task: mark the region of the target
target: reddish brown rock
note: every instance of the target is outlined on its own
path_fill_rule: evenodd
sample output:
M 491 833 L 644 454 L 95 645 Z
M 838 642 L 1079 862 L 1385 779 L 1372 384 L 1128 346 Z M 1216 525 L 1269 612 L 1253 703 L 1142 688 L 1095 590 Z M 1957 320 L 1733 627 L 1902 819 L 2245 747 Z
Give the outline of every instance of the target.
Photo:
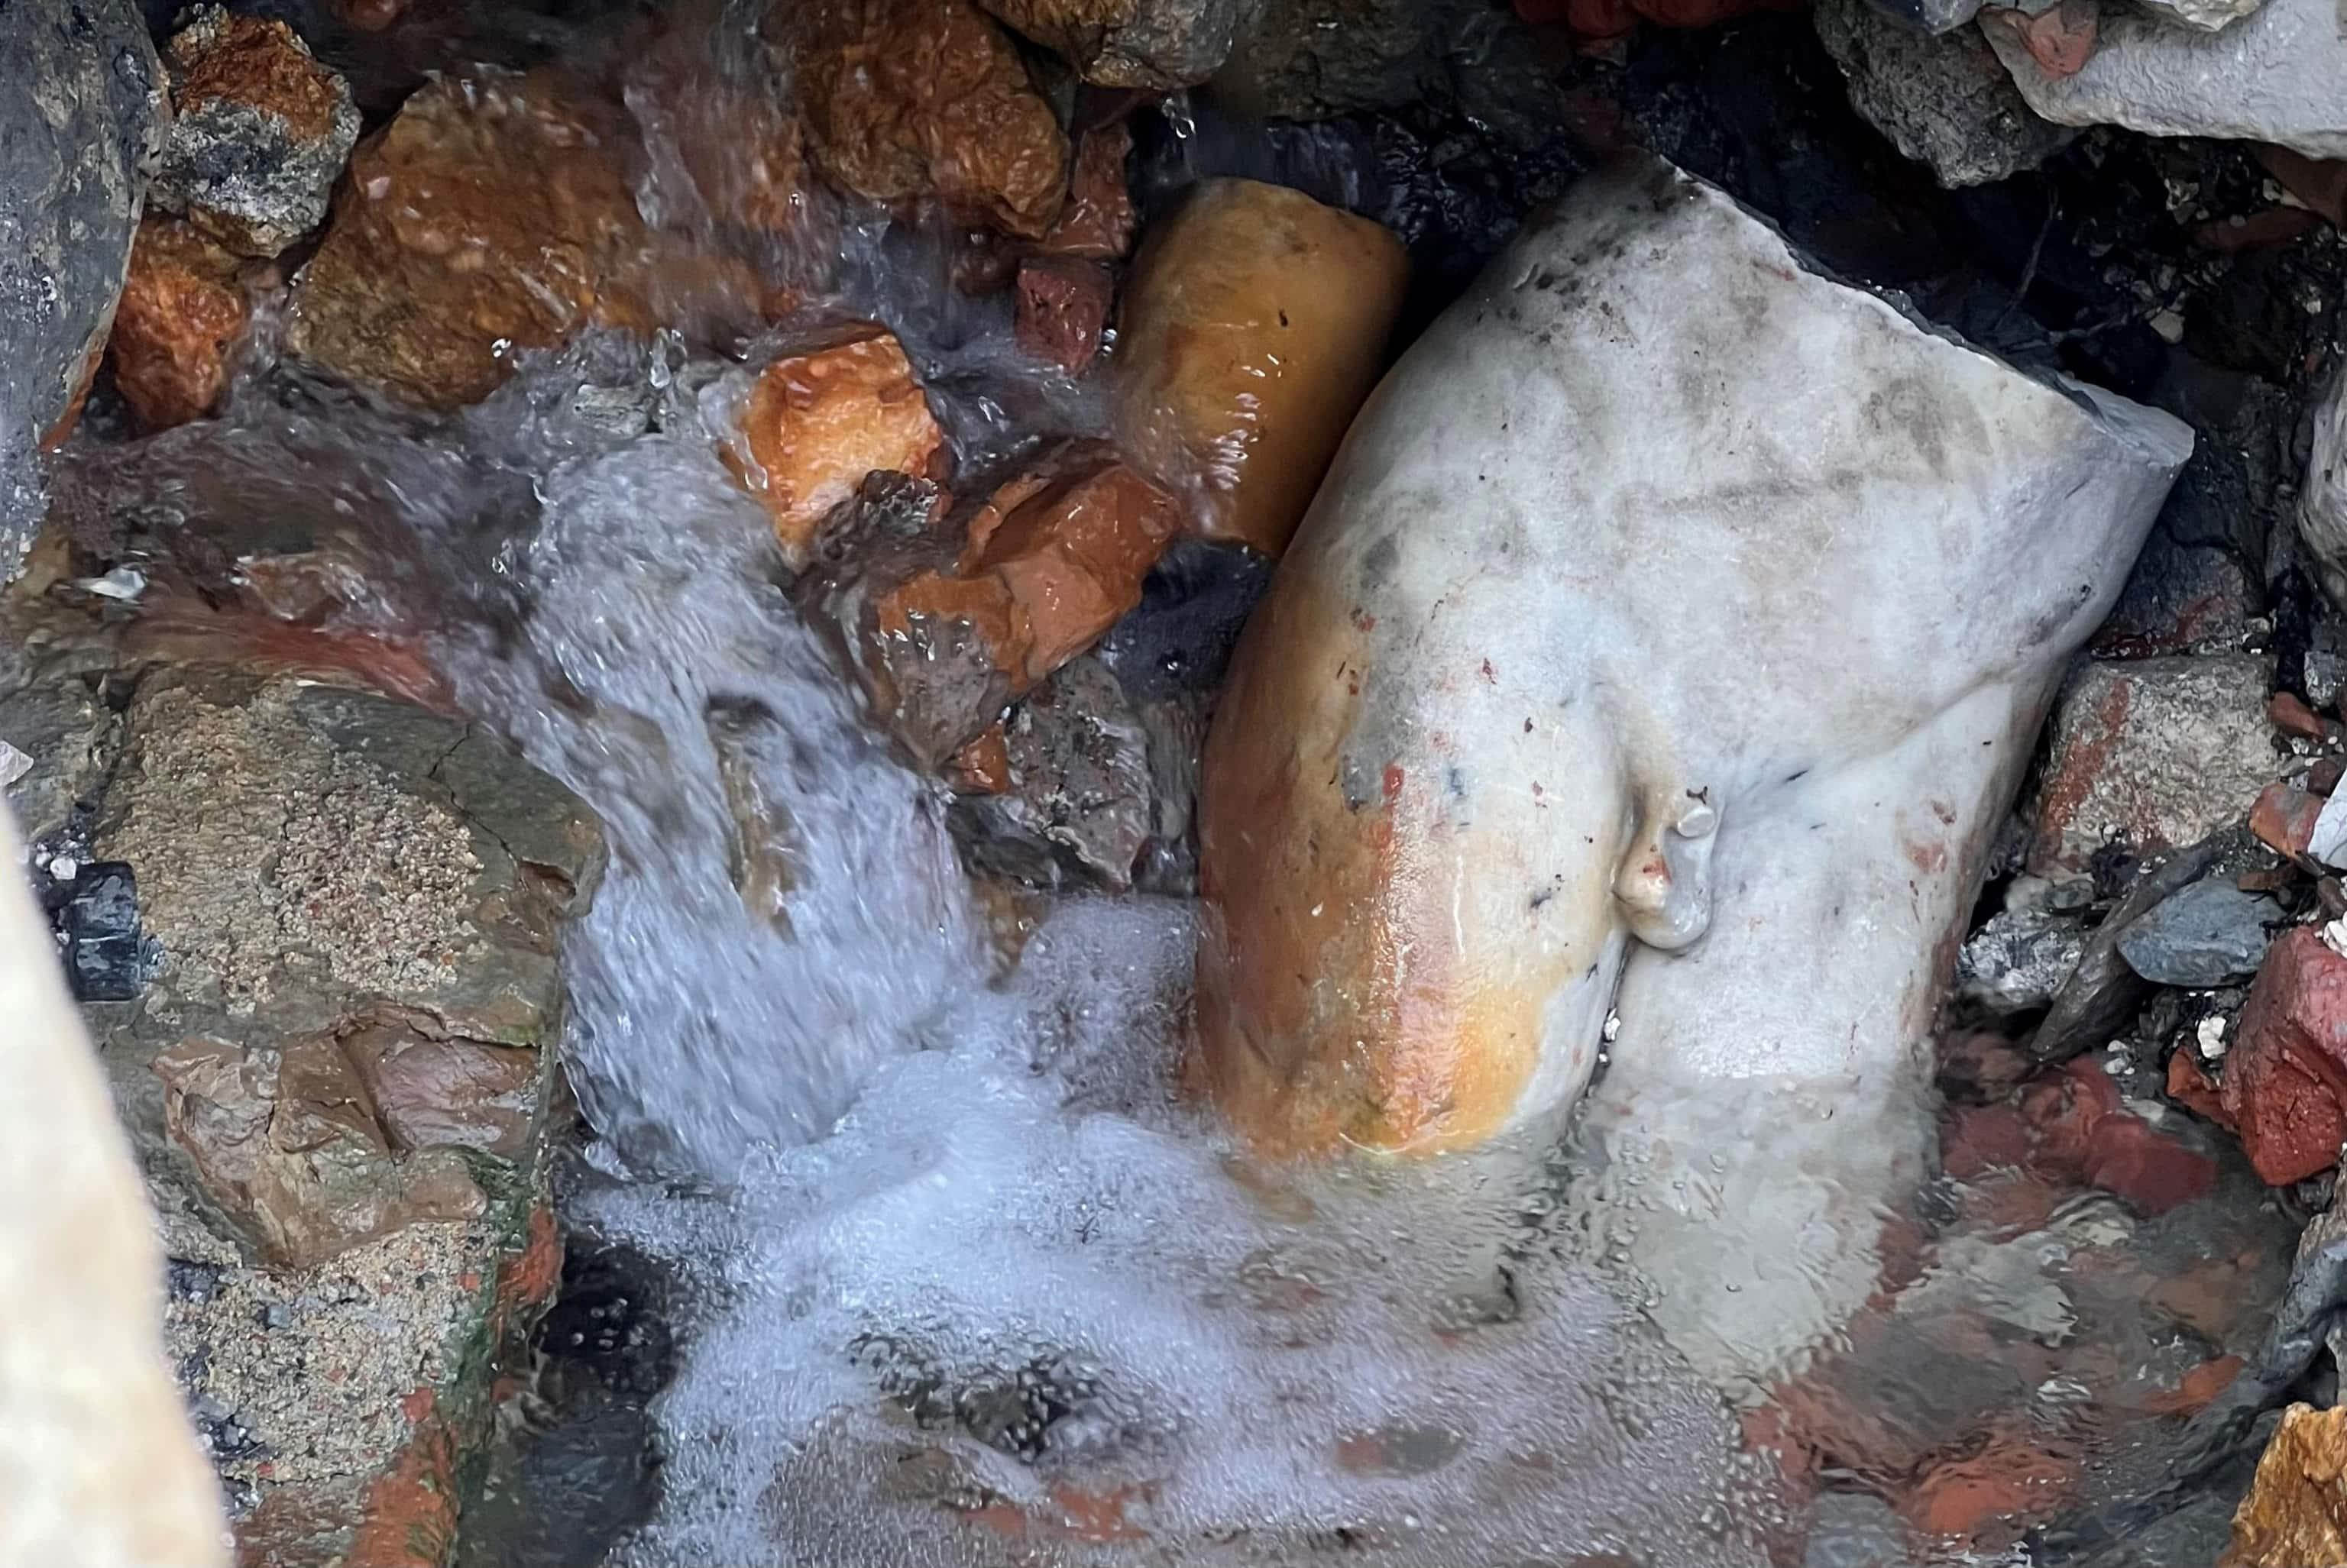
M 727 450 L 730 463 L 772 515 L 787 559 L 802 565 L 820 524 L 875 472 L 896 472 L 917 477 L 938 477 L 944 462 L 944 439 L 900 342 L 886 331 L 872 329 L 815 351 L 778 357 L 760 373 L 746 402 L 738 446 Z
M 216 408 L 227 386 L 231 354 L 250 322 L 250 307 L 236 277 L 237 259 L 181 220 L 149 217 L 140 226 L 107 349 L 116 385 L 144 429 L 167 429 L 205 415 Z
M 2286 735 L 2316 741 L 2325 738 L 2323 720 L 2301 699 L 2287 690 L 2275 692 L 2268 698 L 2267 712 L 2270 722 Z
M 1033 239 L 1046 235 L 1061 214 L 1068 191 L 1070 152 L 1066 137 L 1006 33 L 967 0 L 823 0 L 793 15 L 786 39 L 818 168 L 839 188 L 871 200 L 890 203 L 935 198 L 955 221 Z
M 1122 259 L 1129 253 L 1138 221 L 1125 172 L 1131 148 L 1131 134 L 1121 122 L 1088 130 L 1080 140 L 1066 204 L 1058 220 L 1038 247 L 1046 253 L 1109 261 Z
M 2270 950 L 2241 1013 L 2219 1088 L 2221 1104 L 2260 1178 L 2278 1186 L 2302 1179 L 2336 1165 L 2347 1127 L 2347 960 L 2331 950 L 2313 929 L 2301 926 L 2285 933 Z
M 1399 242 L 1379 225 L 1320 204 L 1292 189 L 1234 178 L 1201 184 L 1174 216 L 1155 227 L 1136 262 L 1125 295 L 1118 390 L 1120 431 L 1146 468 L 1194 493 L 1193 527 L 1206 537 L 1245 544 L 1269 555 L 1283 551 L 1383 361 L 1384 344 L 1407 280 L 1407 260 Z
M 2168 1097 L 2195 1114 L 2230 1130 L 2232 1118 L 2225 1109 L 2218 1085 L 2206 1075 L 2188 1050 L 2179 1048 L 2169 1056 L 2164 1089 Z
M 149 194 L 150 205 L 187 218 L 215 240 L 246 256 L 273 258 L 324 219 L 331 191 L 359 133 L 360 117 L 346 82 L 315 60 L 306 44 L 285 24 L 207 5 L 190 9 L 168 47 L 175 116 Z
M 290 351 L 355 382 L 427 407 L 448 409 L 480 400 L 506 379 L 515 350 L 556 346 L 589 321 L 650 325 L 640 290 L 645 235 L 615 149 L 620 134 L 583 110 L 549 77 L 464 80 L 451 76 L 417 90 L 390 123 L 357 148 L 322 246 L 297 279 L 286 333 Z
M 2319 1410 L 2305 1404 L 2291 1405 L 2261 1455 L 2250 1490 L 2235 1513 L 2230 1542 L 2219 1568 L 2301 1568 L 2347 1563 L 2347 1406 Z
M 1976 1453 L 1936 1461 L 1929 1467 L 1901 1502 L 1900 1511 L 1916 1529 L 1932 1535 L 1962 1539 L 1976 1549 L 1995 1551 L 2018 1540 L 2033 1523 L 2050 1515 L 2071 1495 L 2081 1474 L 2077 1461 L 2016 1435 L 1999 1435 Z
M 1106 265 L 1079 258 L 1039 257 L 1021 262 L 1017 275 L 1016 338 L 1026 351 L 1072 376 L 1081 375 L 1097 357 L 1111 303 L 1113 283 Z
M 2249 824 L 2256 838 L 2277 852 L 2295 860 L 2306 855 L 2324 802 L 2322 798 L 2283 781 L 2269 785 L 2259 796 L 2250 811 Z
M 2127 1109 L 2111 1077 L 2092 1062 L 2079 1059 L 2032 1084 L 2022 1095 L 2021 1109 L 2031 1130 L 2032 1147 L 2024 1164 L 2035 1174 L 2050 1179 L 2082 1182 L 2117 1196 L 2143 1213 L 2156 1216 L 2206 1194 L 2214 1186 L 2217 1166 L 2209 1157 L 2166 1135 Z
M 949 762 L 948 772 L 958 791 L 969 794 L 1000 794 L 1011 788 L 1010 763 L 1006 729 L 1000 722 L 996 722 L 954 754 Z
M 2059 0 L 2058 4 L 2034 15 L 2024 10 L 1990 7 L 1981 13 L 1982 25 L 2011 27 L 2036 65 L 2050 77 L 2067 77 L 2082 70 L 2097 45 L 2099 11 L 2096 0 Z
M 2335 224 L 2347 224 L 2347 160 L 2312 158 L 2293 149 L 2273 145 L 2262 145 L 2254 149 L 2258 158 L 2285 189 L 2315 213 Z
M 1031 689 L 1091 644 L 1139 600 L 1142 579 L 1179 527 L 1174 499 L 1102 447 L 1079 444 L 1050 454 L 1030 473 L 1002 486 L 977 509 L 936 524 L 934 494 L 911 481 L 868 484 L 838 534 L 825 535 L 823 565 L 802 588 L 819 617 L 837 628 L 858 676 L 891 728 L 923 764 L 936 767 L 996 721 L 1007 703 Z

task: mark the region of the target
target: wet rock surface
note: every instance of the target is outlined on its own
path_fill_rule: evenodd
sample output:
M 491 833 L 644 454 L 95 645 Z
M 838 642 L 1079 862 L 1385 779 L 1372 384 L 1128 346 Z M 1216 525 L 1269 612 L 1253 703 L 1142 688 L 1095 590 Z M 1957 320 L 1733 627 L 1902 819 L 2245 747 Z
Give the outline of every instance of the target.
M 135 8 L 125 0 L 107 0 L 70 13 L 48 6 L 16 5 L 0 18 L 0 36 L 16 86 L 0 117 L 0 580 L 12 576 L 41 509 L 35 448 L 70 429 L 102 350 L 168 115 L 161 66 Z
M 81 985 L 87 1018 L 163 1222 L 172 1268 L 164 1336 L 199 1431 L 220 1475 L 245 1563 L 439 1562 L 456 1528 L 456 1471 L 486 1436 L 490 1350 L 547 1298 L 559 1258 L 540 1162 L 563 994 L 553 952 L 559 931 L 592 893 L 602 858 L 598 827 L 577 801 L 468 726 L 369 694 L 226 673 L 151 669 L 114 676 L 118 720 L 68 728 L 43 748 L 42 771 L 72 775 L 75 803 L 65 830 L 88 843 L 57 916 L 77 976 L 100 953 L 90 922 L 106 923 L 112 986 Z
M 1085 80 L 1105 87 L 1163 90 L 1193 86 L 1212 76 L 1228 56 L 1234 37 L 1257 10 L 1260 0 L 989 0 L 986 9 L 1019 33 L 1053 50 L 1076 68 Z
M 1922 34 L 1870 0 L 1824 0 L 1814 12 L 1819 36 L 1847 76 L 1853 106 L 1907 157 L 1929 166 L 1942 184 L 1953 187 L 1990 183 L 2038 166 L 2068 143 L 2076 133 L 2037 117 L 1978 31 L 1965 28 L 1942 37 Z
M 318 226 L 326 215 L 329 196 L 360 133 L 360 116 L 346 81 L 317 63 L 301 36 L 283 22 L 234 15 L 216 5 L 191 8 L 167 46 L 174 115 L 149 197 L 161 210 L 184 217 L 202 232 L 242 256 L 274 257 Z
M 251 320 L 251 307 L 238 277 L 237 258 L 183 220 L 149 217 L 140 226 L 108 347 L 115 385 L 144 429 L 161 430 L 204 416 L 217 406 L 226 392 L 234 353 Z

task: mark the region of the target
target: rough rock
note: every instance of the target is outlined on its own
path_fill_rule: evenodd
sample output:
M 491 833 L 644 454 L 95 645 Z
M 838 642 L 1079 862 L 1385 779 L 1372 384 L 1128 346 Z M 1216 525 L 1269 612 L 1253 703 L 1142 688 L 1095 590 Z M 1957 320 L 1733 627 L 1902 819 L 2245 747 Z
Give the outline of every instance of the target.
M 1174 215 L 1154 226 L 1135 263 L 1122 306 L 1117 400 L 1122 437 L 1145 468 L 1192 493 L 1194 531 L 1276 555 L 1284 548 L 1381 366 L 1385 339 L 1400 302 L 1408 266 L 1400 243 L 1381 226 L 1322 205 L 1295 190 L 1245 180 L 1216 179 L 1201 184 Z
M 2118 941 L 2119 952 L 2145 980 L 2169 986 L 2210 988 L 2254 974 L 2271 942 L 2270 929 L 2284 923 L 2287 917 L 2272 897 L 2242 891 L 2229 879 L 2214 876 L 2191 884 L 2163 901 L 2130 925 Z
M 735 438 L 725 447 L 727 460 L 772 515 L 787 560 L 802 565 L 822 522 L 875 472 L 895 472 L 919 478 L 943 477 L 944 438 L 899 340 L 883 330 L 868 329 L 819 349 L 779 355 L 760 372 L 748 392 Z
M 2294 860 L 2310 855 L 2317 829 L 2328 806 L 2324 799 L 2286 782 L 2276 781 L 2260 792 L 2251 809 L 2248 822 L 2252 832 L 2262 842 L 2280 854 Z
M 2347 1562 L 2347 1407 L 2321 1410 L 2300 1402 L 2288 1407 L 2260 1458 L 2250 1488 L 2234 1516 L 2230 1542 L 2219 1568 L 2307 1568 L 2311 1565 Z
M 1120 122 L 1085 131 L 1078 145 L 1066 202 L 1057 221 L 1037 247 L 1045 253 L 1099 260 L 1120 260 L 1130 252 L 1138 220 L 1125 169 L 1133 143 L 1129 130 Z
M 244 256 L 273 257 L 314 229 L 326 216 L 330 195 L 359 135 L 360 116 L 347 81 L 315 60 L 306 44 L 286 24 L 207 5 L 190 9 L 167 46 L 175 115 L 149 195 L 156 207 L 183 216 L 210 238 Z
M 1111 304 L 1113 282 L 1106 264 L 1080 258 L 1038 257 L 1021 262 L 1017 277 L 1015 331 L 1018 341 L 1030 352 L 1072 376 L 1081 375 L 1097 358 Z
M 1253 112 L 1271 118 L 1317 120 L 1355 111 L 1392 107 L 1425 96 L 1438 69 L 1436 50 L 1429 46 L 1437 32 L 1438 5 L 1412 0 L 1262 0 L 1215 87 Z
M 1997 912 L 1966 941 L 1957 958 L 1955 979 L 1960 993 L 1998 1013 L 2031 1012 L 2049 1004 L 2075 970 L 2087 938 L 2082 921 L 2075 916 L 2045 909 L 2007 910 Z
M 2046 78 L 2064 78 L 2075 75 L 2092 55 L 2099 40 L 2101 15 L 2098 0 L 2056 0 L 2052 4 L 2017 7 L 1984 6 L 1978 20 L 1991 40 L 2012 40 Z
M 561 995 L 553 942 L 561 920 L 591 888 L 601 854 L 596 829 L 577 801 L 463 725 L 373 696 L 281 680 L 149 675 L 125 712 L 123 754 L 101 790 L 94 842 L 100 856 L 134 868 L 144 932 L 159 953 L 155 980 L 138 1003 L 94 1013 L 121 1105 L 151 1176 L 197 1197 L 205 1215 L 273 1264 L 308 1268 L 420 1220 L 479 1220 L 526 1178 L 536 1125 L 542 1115 Z
M 39 443 L 62 438 L 84 396 L 106 340 L 144 197 L 144 187 L 166 125 L 162 73 L 139 12 L 126 0 L 95 0 L 78 7 L 17 4 L 0 13 L 0 57 L 7 60 L 12 89 L 0 107 L 0 582 L 12 577 L 42 510 L 35 451 Z
M 801 587 L 818 617 L 832 626 L 883 720 L 923 765 L 936 766 L 979 735 L 1004 708 L 1093 643 L 1140 600 L 1143 579 L 1179 526 L 1174 498 L 1103 449 L 1078 444 L 1051 453 L 976 506 L 938 522 L 935 489 L 909 480 L 867 483 L 858 504 L 824 537 L 820 563 Z
M 1070 146 L 1051 108 L 1035 87 L 1015 46 L 993 21 L 967 0 L 824 0 L 794 15 L 787 41 L 818 167 L 837 187 L 873 201 L 894 203 L 934 197 L 957 223 L 1034 239 L 1050 232 L 1066 200 L 1070 173 Z
M 1133 883 L 1136 860 L 1155 826 L 1150 749 L 1146 733 L 1114 676 L 1095 659 L 1082 657 L 1069 662 L 1020 704 L 1004 726 L 1008 788 L 999 793 L 969 797 L 957 803 L 956 824 L 973 860 L 983 869 L 1049 886 L 1077 879 L 1122 891 Z
M 1166 91 L 1200 84 L 1214 74 L 1229 54 L 1235 36 L 1260 7 L 1261 0 L 985 0 L 986 9 L 1008 25 L 1067 59 L 1086 81 L 1106 87 Z
M 2087 940 L 2071 975 L 2027 1043 L 2029 1054 L 2041 1062 L 2060 1063 L 2107 1043 L 2135 1021 L 2150 987 L 2123 958 L 2118 944 L 2134 924 L 2171 896 L 2206 876 L 2219 875 L 2240 855 L 2252 852 L 2237 830 L 2205 840 L 2140 868 L 2135 881 Z
M 2074 75 L 2050 77 L 2012 28 L 1988 25 L 1986 36 L 2038 115 L 2064 125 L 2115 124 L 2152 135 L 2204 137 L 2278 143 L 2316 158 L 2347 158 L 2347 107 L 2340 85 L 2347 79 L 2347 35 L 2338 28 L 2333 0 L 2270 0 L 2253 15 L 2214 34 L 2178 25 L 2147 14 L 2115 11 L 2102 18 L 2097 46 Z
M 2150 15 L 2183 26 L 2209 32 L 2217 32 L 2257 12 L 2267 0 L 2139 0 Z
M 2034 802 L 2035 829 L 2028 862 L 2033 871 L 2082 871 L 2106 843 L 2123 841 L 2138 852 L 2188 844 L 2240 819 L 2275 772 L 2277 761 L 2264 708 L 2271 668 L 2260 655 L 2232 655 L 2087 663 L 2075 674 L 2057 699 L 2048 755 Z
M 1243 548 L 1185 538 L 1174 543 L 1143 581 L 1142 601 L 1102 641 L 1099 653 L 1137 702 L 1149 706 L 1194 694 L 1210 696 L 1221 688 L 1231 656 L 1248 618 L 1268 586 L 1273 567 L 1263 556 Z
M 2247 573 L 2232 552 L 2211 545 L 2178 544 L 2163 528 L 2157 528 L 2121 598 L 2092 645 L 2096 657 L 2137 658 L 2164 654 L 2234 650 L 2240 647 L 2257 600 Z
M 633 198 L 611 148 L 614 138 L 544 78 L 447 76 L 416 91 L 390 123 L 357 148 L 323 243 L 296 280 L 286 329 L 288 351 L 353 382 L 430 408 L 447 409 L 476 402 L 504 382 L 514 350 L 555 346 L 589 321 L 642 323 L 629 266 L 644 241 Z
M 111 761 L 120 721 L 99 690 L 102 676 L 33 663 L 21 651 L 17 626 L 0 624 L 0 738 L 17 751 L 26 765 L 5 788 L 5 801 L 26 841 L 39 848 L 60 835 L 75 816 L 77 803 L 92 794 Z
M 1976 28 L 1933 37 L 1887 14 L 1869 0 L 1822 0 L 1813 12 L 1818 33 L 1847 78 L 1852 106 L 1908 158 L 1929 166 L 1943 186 L 1958 187 L 1993 182 L 2036 167 L 2075 137 L 2075 130 L 2053 125 L 2034 113 Z
M 2147 1215 L 2160 1215 L 2209 1191 L 2218 1171 L 2210 1157 L 2165 1133 L 2126 1106 L 2116 1084 L 2098 1064 L 2081 1058 L 2033 1082 L 2022 1094 L 2019 1109 L 2028 1130 L 2027 1167 L 2045 1179 L 2089 1185 L 2119 1196 Z
M 2347 371 L 2335 375 L 2311 414 L 2311 448 L 2297 512 L 2298 532 L 2316 568 L 2318 580 L 2334 606 L 2347 606 Z
M 218 1496 L 171 1381 L 160 1335 L 162 1258 L 130 1150 L 112 1113 L 97 1055 L 67 998 L 38 909 L 15 874 L 26 850 L 5 809 L 0 809 L 0 865 L 12 869 L 0 891 L 0 1016 L 8 1020 L 9 1093 L 0 1096 L 0 1181 L 40 1199 L 0 1205 L 0 1298 L 8 1302 L 7 1374 L 0 1379 L 0 1415 L 10 1439 L 0 1450 L 0 1495 L 10 1499 L 0 1553 L 13 1564 L 154 1564 L 178 1568 L 218 1568 L 226 1562 Z
M 237 259 L 184 220 L 149 217 L 141 222 L 107 350 L 116 386 L 143 427 L 152 432 L 181 424 L 214 411 L 227 389 L 231 356 L 251 321 L 251 306 L 237 277 Z
M 2347 1090 L 2347 959 L 2332 951 L 2314 930 L 2301 926 L 2275 942 L 2245 1003 L 2219 1084 L 2220 1103 L 2260 1177 L 2275 1186 L 2303 1179 L 2337 1164 L 2347 1125 L 2342 1090 Z

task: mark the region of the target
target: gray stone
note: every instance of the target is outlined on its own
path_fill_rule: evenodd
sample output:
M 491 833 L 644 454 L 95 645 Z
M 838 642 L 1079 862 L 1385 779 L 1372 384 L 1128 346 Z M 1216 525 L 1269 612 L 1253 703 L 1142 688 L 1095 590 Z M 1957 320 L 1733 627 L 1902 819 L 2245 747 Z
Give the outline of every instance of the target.
M 2339 25 L 2335 0 L 2272 0 L 2254 15 L 2214 33 L 2178 25 L 2141 12 L 2105 11 L 2097 47 L 2076 75 L 2057 78 L 2045 75 L 2009 27 L 1985 27 L 1990 43 L 2034 110 L 2048 120 L 2073 126 L 2115 124 L 2152 135 L 2191 136 L 2275 142 L 2318 158 L 2347 158 L 2347 30 Z
M 42 508 L 36 447 L 76 406 L 105 341 L 124 277 L 145 185 L 165 127 L 161 71 L 137 7 L 126 0 L 91 0 L 75 5 L 21 2 L 0 7 L 0 61 L 5 61 L 8 89 L 0 96 L 0 581 L 14 575 Z
M 219 5 L 192 8 L 168 46 L 177 112 L 149 195 L 156 206 L 186 216 L 220 242 L 246 255 L 272 258 L 323 221 L 332 190 L 357 139 L 361 118 L 346 80 L 315 62 L 304 42 L 284 24 L 231 15 Z
M 1072 878 L 1119 890 L 1132 886 L 1136 859 L 1155 825 L 1149 738 L 1114 677 L 1094 657 L 1074 659 L 1017 707 L 1005 727 L 1011 787 L 1000 795 L 969 797 L 956 803 L 956 819 L 973 860 L 982 866 L 1031 881 L 1056 885 Z
M 1959 187 L 1996 181 L 2041 164 L 2076 135 L 2075 130 L 2054 125 L 2034 113 L 1977 28 L 1935 36 L 1885 14 L 1866 0 L 1819 0 L 1814 14 L 1816 30 L 1847 77 L 1852 105 L 1909 158 L 1928 165 L 1943 186 Z
M 1163 91 L 1196 85 L 1213 76 L 1229 56 L 1235 35 L 1254 17 L 1261 0 L 979 0 L 984 8 L 1015 30 L 1053 50 L 1074 66 L 1084 80 L 1102 86 Z
M 2220 30 L 2257 12 L 2266 0 L 2136 0 L 2147 15 L 2174 25 L 2210 33 Z
M 140 918 L 159 956 L 152 983 L 136 1003 L 90 1009 L 120 1106 L 151 1178 L 271 1262 L 306 1268 L 419 1222 L 478 1219 L 529 1179 L 530 1148 L 544 1114 L 562 993 L 555 956 L 559 926 L 594 888 L 602 859 L 596 825 L 577 799 L 460 722 L 366 693 L 234 676 L 150 672 L 125 709 L 119 759 L 97 791 L 94 848 L 136 872 Z
M 2092 647 L 2099 657 L 2131 657 L 2201 651 L 2238 651 L 2249 631 L 2255 596 L 2249 575 L 2234 554 L 2215 545 L 2178 544 L 2164 526 L 2157 529 L 2130 576 L 2118 606 L 2097 633 Z
M 2240 820 L 2280 768 L 2263 704 L 2271 685 L 2271 663 L 2260 655 L 2227 654 L 2084 664 L 2057 697 L 2049 750 L 2033 799 L 2036 829 L 2029 859 L 2033 871 L 2081 871 L 2106 844 L 2122 844 L 2138 853 L 2192 843 Z
M 1993 1012 L 2008 1014 L 2046 1007 L 2075 970 L 2087 938 L 2082 921 L 2047 908 L 2000 911 L 1967 940 L 1957 960 L 1956 981 L 1960 993 Z
M 2315 565 L 2319 583 L 2335 606 L 2347 606 L 2347 372 L 2335 375 L 2313 413 L 2310 458 L 2297 513 L 2298 533 Z
M 2288 918 L 2272 897 L 2243 891 L 2226 877 L 2209 877 L 2190 884 L 2160 902 L 2125 930 L 2118 942 L 2119 953 L 2138 975 L 2156 983 L 2195 988 L 2216 987 L 2254 973 L 2270 942 L 2270 928 Z

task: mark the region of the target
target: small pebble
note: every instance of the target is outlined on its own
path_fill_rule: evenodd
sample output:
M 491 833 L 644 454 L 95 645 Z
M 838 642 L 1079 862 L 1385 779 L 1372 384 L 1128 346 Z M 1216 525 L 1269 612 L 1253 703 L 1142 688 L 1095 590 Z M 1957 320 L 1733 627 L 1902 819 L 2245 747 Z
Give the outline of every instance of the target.
M 2221 1059 L 2228 1048 L 2226 1038 L 2227 1021 L 2222 1015 L 2211 1015 L 2199 1021 L 2196 1028 L 2196 1037 L 2200 1054 L 2205 1059 L 2212 1061 Z

